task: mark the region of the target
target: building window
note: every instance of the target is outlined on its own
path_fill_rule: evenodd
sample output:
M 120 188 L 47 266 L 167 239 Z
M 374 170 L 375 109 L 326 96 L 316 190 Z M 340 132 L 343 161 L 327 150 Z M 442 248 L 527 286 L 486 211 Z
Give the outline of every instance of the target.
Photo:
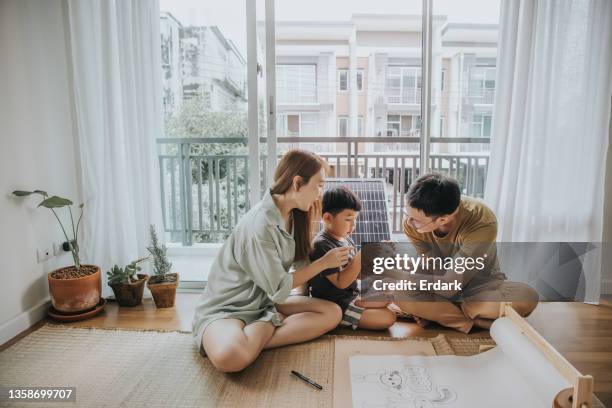
M 442 69 L 441 72 L 441 76 L 440 91 L 444 91 L 445 87 L 446 73 L 447 72 L 446 69 Z
M 348 91 L 350 88 L 350 80 L 349 69 L 338 69 L 338 77 L 337 81 L 338 83 L 338 91 Z M 364 69 L 357 69 L 357 91 L 363 91 L 364 75 Z
M 300 65 L 296 64 L 277 64 L 277 96 L 279 104 L 292 104 L 313 103 L 317 103 L 317 91 L 316 68 L 315 64 Z
M 339 117 L 338 118 L 338 127 L 337 132 L 339 137 L 348 137 L 349 119 L 347 116 L 341 116 Z
M 388 66 L 386 78 L 386 92 L 388 103 L 395 104 L 420 104 L 421 100 L 421 67 L 415 66 Z
M 349 80 L 348 69 L 341 69 L 339 70 L 338 71 L 338 91 L 347 91 L 349 88 Z
M 364 122 L 364 118 L 363 116 L 359 116 L 358 119 L 358 135 L 359 137 L 363 137 L 365 133 Z
M 444 128 L 445 124 L 445 116 L 443 115 L 440 116 L 439 127 L 439 133 L 440 137 L 445 137 L 445 132 Z
M 421 119 L 420 115 L 387 115 L 387 136 L 417 137 L 420 135 L 421 125 Z
M 357 72 L 357 90 L 359 91 L 363 91 L 364 74 L 364 70 L 362 69 L 358 69 Z
M 471 137 L 482 137 L 487 138 L 491 137 L 491 132 L 492 116 L 489 114 L 474 114 L 472 118 L 472 123 L 471 130 L 472 128 Z
M 492 66 L 481 66 L 477 65 L 472 70 L 470 82 L 470 93 L 475 99 L 476 97 L 475 103 L 493 104 L 495 88 L 496 67 Z

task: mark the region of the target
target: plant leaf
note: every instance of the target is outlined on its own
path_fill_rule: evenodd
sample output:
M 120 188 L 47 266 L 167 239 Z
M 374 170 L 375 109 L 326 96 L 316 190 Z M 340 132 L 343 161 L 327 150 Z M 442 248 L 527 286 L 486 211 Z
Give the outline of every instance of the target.
M 46 196 L 48 195 L 46 191 L 40 190 L 34 190 L 33 193 L 36 193 L 41 195 Z
M 16 190 L 11 193 L 14 195 L 20 197 L 28 196 L 32 194 L 33 194 L 33 192 L 17 190 Z
M 42 207 L 49 208 L 59 208 L 74 204 L 70 200 L 57 196 L 52 196 L 42 201 L 38 206 L 39 207 L 44 206 Z

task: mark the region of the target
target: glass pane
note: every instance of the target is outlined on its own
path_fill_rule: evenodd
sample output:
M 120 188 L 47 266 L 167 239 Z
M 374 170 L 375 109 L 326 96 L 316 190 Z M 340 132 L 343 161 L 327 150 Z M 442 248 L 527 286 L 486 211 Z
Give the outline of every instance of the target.
M 433 0 L 434 29 L 432 41 L 433 48 L 432 77 L 431 137 L 469 138 L 474 137 L 494 137 L 491 133 L 491 120 L 494 104 L 500 0 Z M 432 143 L 430 147 L 432 170 L 448 174 L 460 181 L 463 194 L 479 197 L 483 197 L 490 152 L 489 143 L 463 143 Z M 457 164 L 460 156 L 464 157 L 470 155 L 471 160 L 464 160 L 461 165 L 449 166 L 453 158 Z
M 313 64 L 316 68 L 317 102 L 311 105 L 278 103 L 277 113 L 309 112 L 316 115 L 316 136 L 329 138 L 328 142 L 309 142 L 303 136 L 279 145 L 279 154 L 291 147 L 310 148 L 329 160 L 333 174 L 339 177 L 374 177 L 387 179 L 390 214 L 395 223 L 393 228 L 398 232 L 401 228 L 401 195 L 409 185 L 411 176 L 417 175 L 404 169 L 406 177 L 399 179 L 402 163 L 411 169 L 419 167 L 419 143 L 398 143 L 385 136 L 400 134 L 400 116 L 420 115 L 420 78 L 421 56 L 421 1 L 376 0 L 376 2 L 347 0 L 313 0 L 306 2 L 299 0 L 277 0 L 276 5 L 276 64 Z M 360 142 L 355 150 L 353 138 L 363 135 L 376 141 Z M 351 153 L 359 155 L 356 160 L 347 160 L 350 142 Z
M 196 2 L 160 0 L 160 19 L 164 121 L 166 138 L 187 140 L 159 144 L 161 172 L 162 205 L 166 237 L 169 242 L 176 242 L 187 246 L 195 243 L 220 242 L 225 239 L 248 208 L 247 82 L 246 49 L 246 13 L 244 0 L 227 0 L 220 9 L 218 2 L 206 0 Z M 190 270 L 182 270 L 181 278 L 187 280 L 202 280 L 201 273 L 190 277 Z M 244 139 L 237 143 L 229 138 Z M 222 139 L 211 143 L 210 138 Z

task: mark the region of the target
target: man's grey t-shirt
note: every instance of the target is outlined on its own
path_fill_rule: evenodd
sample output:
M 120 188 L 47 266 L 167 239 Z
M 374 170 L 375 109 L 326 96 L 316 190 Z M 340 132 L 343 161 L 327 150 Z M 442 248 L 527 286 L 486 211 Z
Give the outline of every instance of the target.
M 308 281 L 309 292 L 311 296 L 331 301 L 339 305 L 344 312 L 352 300 L 358 296 L 358 289 L 356 281 L 344 289 L 338 288 L 326 277 L 339 272 L 342 268 L 331 268 L 323 271 Z M 348 236 L 343 240 L 338 240 L 322 229 L 315 238 L 313 244 L 313 251 L 310 257 L 311 262 L 323 257 L 327 252 L 335 248 L 349 246 L 356 247 L 354 241 Z M 356 248 L 349 253 L 349 263 L 356 253 Z

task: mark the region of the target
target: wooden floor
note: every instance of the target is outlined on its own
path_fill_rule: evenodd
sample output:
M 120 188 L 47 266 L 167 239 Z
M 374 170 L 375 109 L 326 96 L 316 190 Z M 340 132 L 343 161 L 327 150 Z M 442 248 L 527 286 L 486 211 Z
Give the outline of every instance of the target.
M 612 407 L 612 299 L 606 297 L 599 306 L 574 303 L 541 303 L 528 320 L 538 331 L 548 341 L 583 374 L 592 374 L 595 379 L 595 393 L 605 405 Z M 103 312 L 93 319 L 67 324 L 76 327 L 94 327 L 190 331 L 191 320 L 195 303 L 200 295 L 196 293 L 178 293 L 175 307 L 170 309 L 156 309 L 151 299 L 145 299 L 142 305 L 134 308 L 118 308 L 115 302 L 109 302 Z M 440 333 L 452 336 L 466 336 L 483 337 L 488 336 L 488 331 L 477 331 L 468 335 L 463 334 L 436 326 L 424 329 L 411 322 L 397 322 L 388 332 L 377 334 L 393 337 L 421 336 L 434 337 Z M 0 351 L 42 325 L 43 321 L 1 347 Z M 371 335 L 371 332 L 361 331 L 354 332 L 346 329 L 337 329 L 337 332 L 348 333 L 355 335 Z

